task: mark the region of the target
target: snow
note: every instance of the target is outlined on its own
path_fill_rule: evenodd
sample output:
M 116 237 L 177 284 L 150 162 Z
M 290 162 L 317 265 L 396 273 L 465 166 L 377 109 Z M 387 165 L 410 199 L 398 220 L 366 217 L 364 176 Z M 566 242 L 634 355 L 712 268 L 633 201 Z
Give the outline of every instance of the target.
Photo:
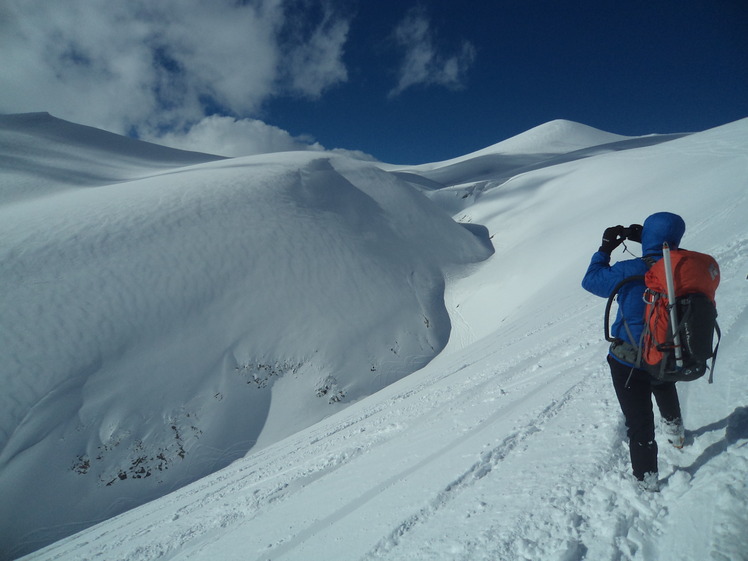
M 0 358 L 4 391 L 0 396 L 0 536 L 2 556 L 40 559 L 463 560 L 748 560 L 748 388 L 742 378 L 748 353 L 748 199 L 748 119 L 699 133 L 626 138 L 559 120 L 460 159 L 412 167 L 359 161 L 327 152 L 295 152 L 228 159 L 155 147 L 37 114 L 0 117 L 0 285 Z M 578 285 L 605 226 L 638 222 L 660 209 L 678 212 L 688 223 L 683 246 L 716 256 L 723 276 L 717 297 L 723 336 L 713 385 L 703 380 L 679 385 L 687 430 L 687 446 L 677 451 L 660 438 L 660 494 L 638 492 L 630 476 L 623 423 L 606 370 L 601 302 Z

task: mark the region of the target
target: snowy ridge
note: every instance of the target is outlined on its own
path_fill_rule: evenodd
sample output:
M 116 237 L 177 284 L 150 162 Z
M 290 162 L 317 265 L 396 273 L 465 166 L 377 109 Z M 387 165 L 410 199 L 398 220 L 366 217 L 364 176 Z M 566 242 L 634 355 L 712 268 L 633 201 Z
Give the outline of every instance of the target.
M 158 307 L 171 292 L 179 298 L 164 309 L 183 311 L 151 323 L 153 346 L 114 347 L 106 359 L 78 372 L 105 372 L 115 357 L 122 372 L 176 360 L 175 378 L 140 376 L 158 396 L 142 404 L 127 385 L 112 388 L 113 377 L 65 382 L 66 407 L 47 408 L 35 398 L 36 442 L 0 468 L 15 508 L 26 508 L 25 531 L 2 535 L 5 551 L 22 554 L 76 529 L 60 525 L 71 518 L 44 519 L 29 490 L 10 491 L 50 445 L 69 458 L 70 433 L 42 438 L 45 419 L 57 423 L 62 413 L 94 420 L 117 400 L 143 417 L 142 429 L 155 426 L 149 410 L 167 411 L 206 395 L 198 419 L 220 420 L 209 412 L 214 384 L 185 384 L 184 374 L 194 367 L 196 383 L 220 356 L 211 351 L 227 333 L 244 342 L 225 357 L 220 403 L 236 412 L 246 410 L 250 393 L 230 382 L 237 373 L 272 395 L 272 408 L 255 449 L 234 448 L 233 463 L 171 493 L 33 553 L 29 559 L 71 559 L 434 560 L 744 560 L 748 469 L 748 391 L 741 377 L 748 354 L 748 227 L 748 161 L 748 119 L 689 136 L 588 148 L 584 158 L 570 157 L 516 175 L 474 180 L 466 158 L 467 175 L 448 188 L 425 191 L 433 201 L 452 211 L 459 197 L 458 226 L 399 178 L 372 165 L 318 154 L 283 154 L 202 164 L 192 171 L 156 176 L 101 193 L 101 201 L 122 210 L 115 232 L 143 232 L 142 208 L 160 200 L 155 218 L 170 217 L 170 228 L 159 226 L 131 243 L 142 252 L 144 241 L 187 239 L 164 254 L 179 255 L 210 233 L 207 250 L 188 254 L 182 274 L 195 291 L 170 283 L 144 302 Z M 669 449 L 660 441 L 661 494 L 639 494 L 630 480 L 622 421 L 608 377 L 601 323 L 603 304 L 578 286 L 604 226 L 640 222 L 651 212 L 668 209 L 683 215 L 688 226 L 683 245 L 715 255 L 723 280 L 717 294 L 723 338 L 713 386 L 702 380 L 680 386 L 688 439 L 684 450 Z M 260 305 L 280 282 L 287 295 L 307 289 L 316 277 L 329 294 L 308 317 L 318 331 L 293 327 L 285 345 L 272 344 L 291 324 L 287 310 L 305 310 L 302 296 L 285 306 Z M 299 251 L 290 253 L 276 243 L 265 250 L 269 263 L 289 264 L 312 251 L 319 266 L 304 259 L 303 275 L 291 268 L 266 281 L 238 265 L 266 245 L 245 244 L 248 230 L 266 242 L 276 233 Z M 91 518 L 123 511 L 122 498 L 154 483 L 151 476 L 86 490 L 87 501 L 74 506 Z M 187 441 L 194 415 L 175 422 L 187 456 L 166 471 L 188 477 L 194 456 L 222 464 L 200 447 L 206 436 Z M 309 396 L 341 357 L 368 367 L 339 369 L 343 401 Z M 2 232 L 17 237 L 31 214 L 47 212 L 36 231 L 72 232 L 53 209 L 39 206 Z M 75 487 L 92 478 L 52 466 L 49 484 Z M 245 421 L 220 425 L 226 445 L 248 438 Z M 248 305 L 263 320 L 255 331 L 241 321 Z M 326 336 L 335 325 L 345 326 L 335 337 L 354 329 L 349 338 L 331 345 Z M 68 251 L 80 245 L 82 229 L 56 245 Z M 155 261 L 145 268 L 167 279 L 178 258 L 158 269 Z M 284 348 L 297 353 L 270 353 L 253 363 L 249 351 Z M 49 345 L 36 332 L 29 345 L 38 352 Z M 394 307 L 382 308 L 383 294 L 398 293 Z M 308 361 L 314 350 L 327 348 L 328 360 Z M 212 232 L 205 219 L 218 214 L 222 227 Z M 27 278 L 27 271 L 16 269 L 10 287 Z M 21 207 L 9 204 L 0 225 Z M 225 244 L 229 261 L 211 253 Z M 202 311 L 193 324 L 185 308 Z M 246 302 L 247 286 L 261 296 Z M 137 279 L 123 266 L 119 278 Z M 118 193 L 129 206 L 108 201 Z M 32 444 L 25 429 L 15 437 Z M 17 402 L 34 387 L 14 393 Z M 264 374 L 285 367 L 282 377 Z M 236 207 L 236 222 L 224 226 Z M 193 267 L 208 258 L 206 271 Z M 52 318 L 71 310 L 59 307 Z
M 391 166 L 395 169 L 405 168 L 420 172 L 425 172 L 486 156 L 499 154 L 507 156 L 558 155 L 596 146 L 600 146 L 633 138 L 602 131 L 579 123 L 562 119 L 558 119 L 540 125 L 513 137 L 468 154 L 440 162 L 428 163 L 415 166 Z
M 610 152 L 628 150 L 656 145 L 686 136 L 682 134 L 650 135 L 639 137 L 627 137 L 608 133 L 581 124 L 563 120 L 556 120 L 539 126 L 517 136 L 471 154 L 442 162 L 409 167 L 382 165 L 383 169 L 391 171 L 403 179 L 424 190 L 442 206 L 455 214 L 465 206 L 472 205 L 484 190 L 493 188 L 516 176 L 533 171 Z
M 222 159 L 221 157 L 173 149 L 132 139 L 90 127 L 62 120 L 45 113 L 0 115 L 0 177 L 2 181 L 2 200 L 8 203 L 11 199 L 24 199 L 77 186 L 93 186 L 113 183 L 150 175 L 157 171 Z

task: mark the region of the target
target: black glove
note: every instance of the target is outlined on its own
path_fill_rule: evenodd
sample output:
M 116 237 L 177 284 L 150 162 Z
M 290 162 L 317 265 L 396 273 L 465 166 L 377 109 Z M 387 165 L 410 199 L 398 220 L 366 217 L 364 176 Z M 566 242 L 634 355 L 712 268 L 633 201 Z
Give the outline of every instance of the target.
M 610 227 L 606 229 L 603 235 L 602 242 L 599 251 L 610 254 L 625 240 L 625 236 L 626 228 L 619 224 L 618 226 Z
M 626 239 L 639 243 L 641 243 L 641 238 L 643 229 L 642 225 L 637 224 L 633 224 L 628 227 L 626 234 Z

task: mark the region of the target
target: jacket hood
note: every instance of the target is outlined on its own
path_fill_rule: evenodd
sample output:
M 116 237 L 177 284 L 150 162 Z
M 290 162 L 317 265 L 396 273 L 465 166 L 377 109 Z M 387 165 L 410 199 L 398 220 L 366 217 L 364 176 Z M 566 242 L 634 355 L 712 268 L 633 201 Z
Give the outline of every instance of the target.
M 685 222 L 679 215 L 667 212 L 660 212 L 651 215 L 644 221 L 642 232 L 642 250 L 644 256 L 656 254 L 661 256 L 663 243 L 666 242 L 673 248 L 677 248 L 685 231 Z

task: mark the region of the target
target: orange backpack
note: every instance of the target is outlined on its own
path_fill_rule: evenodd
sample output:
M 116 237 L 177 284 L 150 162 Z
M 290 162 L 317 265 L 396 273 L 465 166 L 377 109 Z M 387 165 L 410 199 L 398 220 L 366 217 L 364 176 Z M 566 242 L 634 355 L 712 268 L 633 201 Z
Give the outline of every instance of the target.
M 649 269 L 644 278 L 647 289 L 644 296 L 647 303 L 645 314 L 645 327 L 640 345 L 641 358 L 640 365 L 657 379 L 663 381 L 688 381 L 698 379 L 706 373 L 708 360 L 712 359 L 712 371 L 721 334 L 716 320 L 717 316 L 715 295 L 720 279 L 719 266 L 714 258 L 706 254 L 674 248 L 670 253 L 673 286 L 675 294 L 674 302 L 677 325 L 673 326 L 666 274 L 666 258 L 660 259 Z M 715 331 L 718 337 L 717 345 L 712 347 Z M 712 383 L 712 374 L 708 380 Z

